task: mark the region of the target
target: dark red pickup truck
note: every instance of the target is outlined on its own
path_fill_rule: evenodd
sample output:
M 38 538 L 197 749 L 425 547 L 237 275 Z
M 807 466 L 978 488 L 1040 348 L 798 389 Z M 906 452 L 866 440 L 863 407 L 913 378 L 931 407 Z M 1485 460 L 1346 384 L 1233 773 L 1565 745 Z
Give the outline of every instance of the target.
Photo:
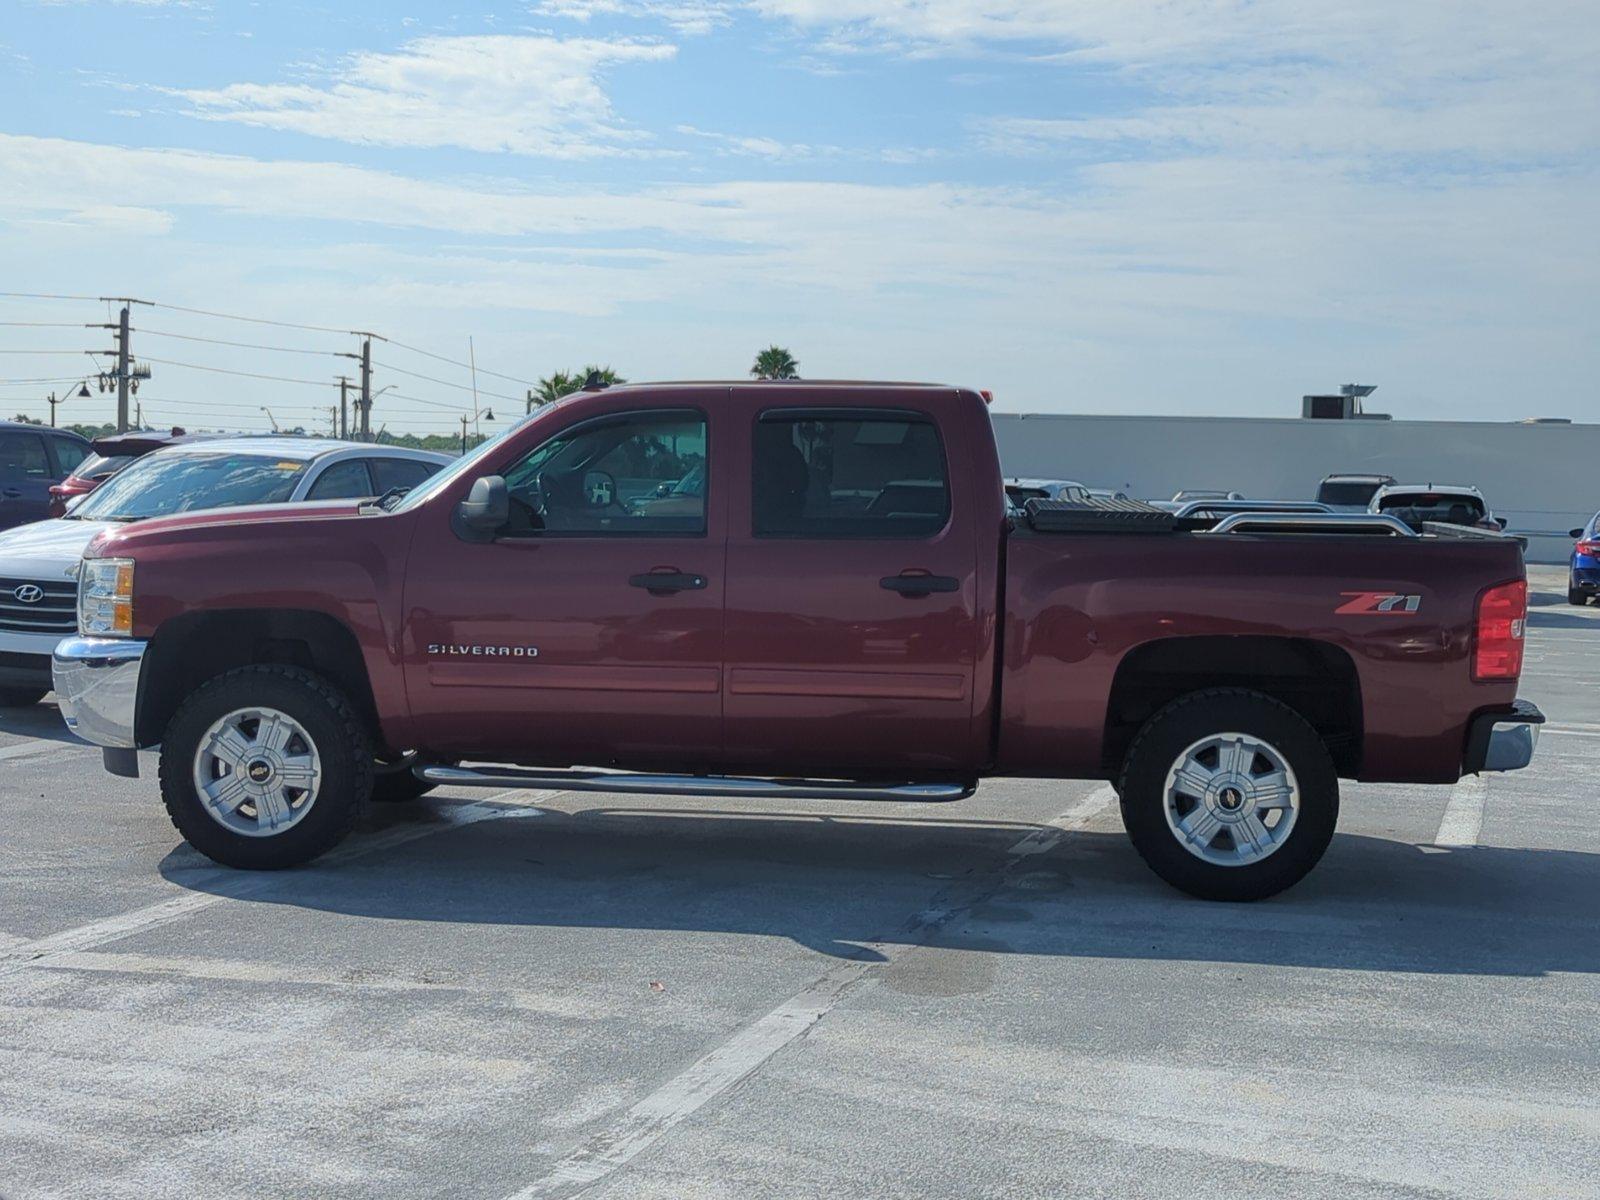
M 371 504 L 233 509 L 151 521 L 108 534 L 90 547 L 80 577 L 80 634 L 56 650 L 56 685 L 69 726 L 106 750 L 108 769 L 136 774 L 135 749 L 161 745 L 161 793 L 178 830 L 203 853 L 235 867 L 277 868 L 312 860 L 348 834 L 368 799 L 409 799 L 438 784 L 910 801 L 958 800 L 995 774 L 1114 780 L 1132 842 L 1163 879 L 1203 897 L 1264 897 L 1301 879 L 1327 848 L 1338 813 L 1338 778 L 1437 783 L 1528 764 L 1542 716 L 1516 698 L 1527 596 L 1519 544 L 1503 535 L 1441 527 L 1413 530 L 1388 517 L 1294 513 L 1174 514 L 1123 501 L 1039 502 L 1010 517 L 986 405 L 976 392 L 928 385 L 803 383 L 636 385 L 590 390 L 549 406 L 410 492 Z

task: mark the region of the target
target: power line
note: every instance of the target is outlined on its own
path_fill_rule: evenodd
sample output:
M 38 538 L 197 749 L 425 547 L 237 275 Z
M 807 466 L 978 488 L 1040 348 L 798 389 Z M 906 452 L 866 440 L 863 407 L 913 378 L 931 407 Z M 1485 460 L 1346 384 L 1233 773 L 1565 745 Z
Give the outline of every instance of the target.
M 339 352 L 328 350 L 287 347 L 241 342 L 161 331 L 140 327 L 139 331 L 142 335 L 173 338 L 189 341 L 260 350 L 323 356 L 339 356 Z
M 49 322 L 27 321 L 0 321 L 0 327 L 33 327 L 56 328 L 84 328 L 83 322 Z
M 322 387 L 338 387 L 337 383 L 325 380 L 311 380 L 241 371 L 150 357 L 146 356 L 143 361 L 184 368 L 265 380 Z
M 101 301 L 104 297 L 81 295 L 21 292 L 11 292 L 0 292 L 0 298 L 29 299 L 40 299 L 74 301 Z
M 390 364 L 374 362 L 374 366 L 440 385 L 471 393 L 493 397 L 518 403 L 522 402 L 523 398 L 490 391 L 483 389 L 475 389 L 468 385 L 460 384 L 400 368 Z
M 457 366 L 464 369 L 473 370 L 472 364 L 457 360 L 392 339 L 385 339 L 389 345 Z M 484 368 L 476 368 L 477 372 L 528 386 L 537 386 L 533 381 L 497 372 Z
M 366 336 L 361 331 L 289 322 L 175 305 L 144 301 L 151 307 L 198 315 L 280 327 L 353 336 Z M 376 334 L 370 334 L 380 340 L 387 340 Z

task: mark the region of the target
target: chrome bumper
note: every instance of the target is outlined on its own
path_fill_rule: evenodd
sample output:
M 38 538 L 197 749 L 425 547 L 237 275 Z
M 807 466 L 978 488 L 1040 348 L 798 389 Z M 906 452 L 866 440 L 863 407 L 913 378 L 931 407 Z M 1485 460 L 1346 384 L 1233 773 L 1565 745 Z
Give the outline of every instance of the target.
M 52 655 L 52 674 L 59 707 L 68 729 L 90 743 L 112 749 L 135 750 L 135 724 L 142 660 L 148 642 L 129 639 L 72 637 L 59 642 Z
M 1476 718 L 1469 728 L 1466 756 L 1463 765 L 1464 773 L 1501 772 L 1522 769 L 1531 763 L 1538 741 L 1540 729 L 1545 720 L 1541 711 L 1529 701 L 1517 700 L 1510 713 L 1485 713 Z

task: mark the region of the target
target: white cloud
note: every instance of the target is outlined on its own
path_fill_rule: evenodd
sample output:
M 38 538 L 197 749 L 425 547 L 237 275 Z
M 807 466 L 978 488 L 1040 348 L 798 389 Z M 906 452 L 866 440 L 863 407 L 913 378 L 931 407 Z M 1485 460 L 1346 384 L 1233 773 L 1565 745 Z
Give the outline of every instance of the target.
M 686 36 L 702 36 L 730 23 L 732 16 L 732 5 L 722 0 L 542 0 L 531 9 L 538 15 L 587 23 L 596 17 L 622 17 L 657 21 Z
M 423 147 L 454 146 L 483 151 L 566 158 L 594 157 L 641 151 L 650 137 L 618 120 L 600 83 L 604 69 L 619 64 L 660 62 L 675 55 L 675 46 L 653 42 L 504 35 L 421 38 L 392 53 L 361 52 L 341 64 L 336 81 L 268 84 L 237 83 L 222 88 L 179 91 L 196 117 L 298 132 L 352 143 Z

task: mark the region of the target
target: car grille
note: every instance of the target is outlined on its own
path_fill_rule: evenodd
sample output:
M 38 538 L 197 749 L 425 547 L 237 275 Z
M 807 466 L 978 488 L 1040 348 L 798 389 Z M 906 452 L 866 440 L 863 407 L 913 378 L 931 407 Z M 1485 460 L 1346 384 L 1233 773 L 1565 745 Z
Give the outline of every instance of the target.
M 0 632 L 71 635 L 77 631 L 76 597 L 78 584 L 70 580 L 49 581 L 21 578 L 0 578 Z M 34 603 L 24 603 L 16 598 L 16 590 L 32 585 L 42 590 L 44 598 Z

